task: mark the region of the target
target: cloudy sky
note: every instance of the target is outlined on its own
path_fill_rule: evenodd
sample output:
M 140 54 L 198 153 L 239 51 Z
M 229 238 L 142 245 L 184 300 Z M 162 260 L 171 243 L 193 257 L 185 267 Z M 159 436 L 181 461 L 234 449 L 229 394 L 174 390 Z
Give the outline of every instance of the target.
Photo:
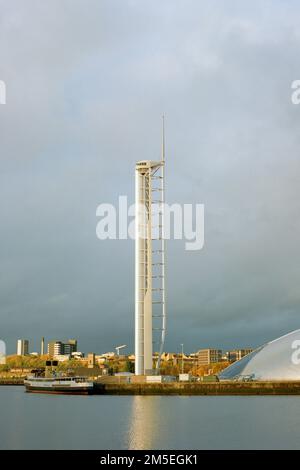
M 205 247 L 199 252 L 185 251 L 182 240 L 168 243 L 168 329 L 166 350 L 178 351 L 183 342 L 187 351 L 209 346 L 223 348 L 253 346 L 300 327 L 300 197 L 300 106 L 291 104 L 291 82 L 299 78 L 300 6 L 298 1 L 129 0 L 0 0 L 0 77 L 7 85 L 7 104 L 0 107 L 0 337 L 7 342 L 9 354 L 14 352 L 16 338 L 30 338 L 32 351 L 38 349 L 39 340 L 78 338 L 80 350 L 103 352 L 125 343 L 133 350 L 134 306 L 134 241 L 101 241 L 96 238 L 96 207 L 103 202 L 117 203 L 120 194 L 128 195 L 129 203 L 134 201 L 134 166 L 136 160 L 159 158 L 161 114 L 166 114 L 167 182 L 167 202 L 205 203 Z

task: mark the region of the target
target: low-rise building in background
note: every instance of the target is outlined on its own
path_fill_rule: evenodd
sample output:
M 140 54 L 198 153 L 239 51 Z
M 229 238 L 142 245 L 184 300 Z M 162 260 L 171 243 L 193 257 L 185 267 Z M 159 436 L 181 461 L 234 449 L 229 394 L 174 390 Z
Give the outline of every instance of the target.
M 74 359 L 84 359 L 84 353 L 79 351 L 76 351 L 71 353 L 71 358 Z
M 57 361 L 60 362 L 66 362 L 70 360 L 70 355 L 66 354 L 68 355 L 58 355 L 54 356 Z
M 96 364 L 95 355 L 95 353 L 88 353 L 87 358 L 88 364 L 88 368 L 94 368 Z

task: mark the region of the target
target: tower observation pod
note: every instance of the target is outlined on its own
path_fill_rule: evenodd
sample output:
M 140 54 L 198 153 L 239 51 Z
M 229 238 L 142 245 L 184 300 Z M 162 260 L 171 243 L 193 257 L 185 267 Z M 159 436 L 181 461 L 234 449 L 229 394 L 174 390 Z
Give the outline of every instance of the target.
M 136 207 L 135 220 L 136 227 L 135 240 L 135 375 L 151 375 L 159 372 L 160 366 L 160 360 L 163 350 L 166 328 L 165 275 L 165 249 L 164 216 L 165 189 L 164 180 L 165 158 L 164 127 L 163 121 L 162 152 L 161 161 L 140 161 L 136 163 L 135 174 Z M 153 360 L 153 350 L 159 354 L 154 366 Z

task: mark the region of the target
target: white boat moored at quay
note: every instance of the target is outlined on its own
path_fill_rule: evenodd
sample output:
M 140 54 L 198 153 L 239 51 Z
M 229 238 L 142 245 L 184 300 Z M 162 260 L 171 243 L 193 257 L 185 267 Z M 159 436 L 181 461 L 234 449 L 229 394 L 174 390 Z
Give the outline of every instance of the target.
M 48 378 L 44 377 L 36 377 L 32 376 L 27 378 L 24 382 L 26 392 L 37 393 L 70 394 L 83 395 L 92 394 L 94 386 L 93 382 L 89 380 L 85 377 L 52 377 Z

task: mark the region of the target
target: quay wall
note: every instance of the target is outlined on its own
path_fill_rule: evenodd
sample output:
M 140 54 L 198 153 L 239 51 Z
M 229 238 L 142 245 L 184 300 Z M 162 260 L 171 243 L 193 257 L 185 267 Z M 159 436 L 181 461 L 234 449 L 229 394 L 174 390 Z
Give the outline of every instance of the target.
M 201 382 L 186 382 L 164 383 L 123 383 L 111 381 L 107 383 L 103 383 L 103 381 L 94 381 L 94 394 L 101 395 L 170 395 L 195 396 L 216 395 L 214 396 L 239 395 L 300 395 L 300 381 L 294 382 L 209 382 L 205 383 Z M 24 378 L 19 378 L 12 379 L 5 378 L 0 378 L 0 385 L 24 385 Z
M 95 382 L 94 386 L 96 394 L 120 395 L 207 395 L 294 395 L 300 395 L 300 381 L 298 382 L 215 382 L 203 383 L 199 382 L 183 383 L 159 383 L 153 384 L 139 383 L 103 383 Z

